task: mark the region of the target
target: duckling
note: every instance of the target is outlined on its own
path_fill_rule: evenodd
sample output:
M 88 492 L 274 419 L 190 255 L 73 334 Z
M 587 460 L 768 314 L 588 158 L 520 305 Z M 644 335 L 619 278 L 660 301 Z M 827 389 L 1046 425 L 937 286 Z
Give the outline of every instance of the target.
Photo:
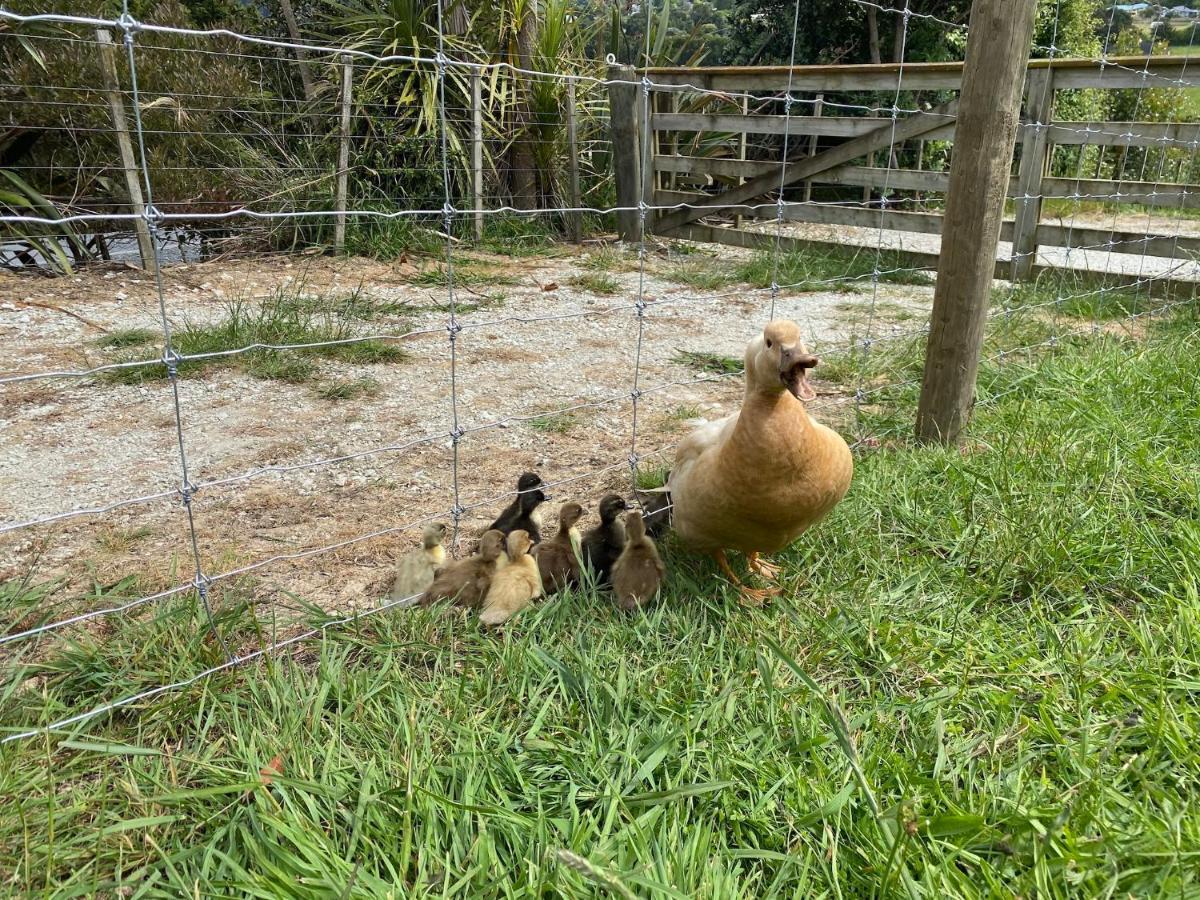
M 650 601 L 658 592 L 666 570 L 654 543 L 647 535 L 646 525 L 641 512 L 631 510 L 625 518 L 626 540 L 624 548 L 612 569 L 612 581 L 618 607 L 626 611 L 632 611 Z
M 445 552 L 443 543 L 448 527 L 443 523 L 430 523 L 424 528 L 422 537 L 423 541 L 422 549 L 405 555 L 398 560 L 395 577 L 390 594 L 391 601 L 395 602 L 422 594 L 433 583 L 437 573 L 445 564 Z
M 561 507 L 559 515 L 559 530 L 554 537 L 536 546 L 533 552 L 541 575 L 543 595 L 551 595 L 567 587 L 576 585 L 580 577 L 579 560 L 581 538 L 577 525 L 585 510 L 578 502 L 567 502 Z
M 620 514 L 627 509 L 626 501 L 617 494 L 609 494 L 602 498 L 599 507 L 601 521 L 600 525 L 588 531 L 584 536 L 582 542 L 582 557 L 584 566 L 592 572 L 599 587 L 609 584 L 611 568 L 624 546 L 625 540 L 624 525 L 620 519 Z
M 669 490 L 665 486 L 657 489 L 635 490 L 635 498 L 641 506 L 648 536 L 656 540 L 661 540 L 670 527 L 672 516 L 672 503 Z
M 419 601 L 423 607 L 439 601 L 450 600 L 461 606 L 475 608 L 479 606 L 487 594 L 496 573 L 504 568 L 507 562 L 504 550 L 505 537 L 500 531 L 489 531 L 483 535 L 478 552 L 469 558 L 452 563 L 439 571 L 434 580 Z
M 490 529 L 499 530 L 506 536 L 519 529 L 527 532 L 533 544 L 541 543 L 541 514 L 540 505 L 550 498 L 541 489 L 544 485 L 542 478 L 535 473 L 527 472 L 521 475 L 517 484 L 518 495 L 491 525 Z
M 519 528 L 508 535 L 507 548 L 509 564 L 492 579 L 480 617 L 480 623 L 491 626 L 502 624 L 527 607 L 542 593 L 542 581 L 537 562 L 529 553 L 532 543 L 529 534 Z

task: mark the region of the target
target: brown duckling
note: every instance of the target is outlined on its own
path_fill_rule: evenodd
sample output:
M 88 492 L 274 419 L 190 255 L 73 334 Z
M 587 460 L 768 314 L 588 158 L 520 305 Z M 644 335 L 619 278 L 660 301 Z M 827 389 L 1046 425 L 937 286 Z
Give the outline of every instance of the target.
M 395 602 L 422 594 L 433 582 L 437 573 L 445 564 L 446 557 L 443 541 L 447 532 L 447 526 L 443 523 L 430 523 L 424 528 L 422 537 L 423 545 L 421 549 L 405 555 L 397 561 L 396 572 L 390 594 L 390 601 Z
M 543 491 L 544 482 L 537 473 L 527 472 L 521 475 L 517 484 L 517 496 L 488 528 L 500 531 L 506 536 L 519 529 L 527 532 L 533 544 L 541 542 L 541 511 L 539 507 L 549 498 Z
M 504 568 L 507 562 L 504 552 L 505 536 L 498 531 L 489 531 L 483 535 L 478 552 L 469 558 L 452 563 L 439 571 L 433 582 L 421 597 L 420 604 L 424 606 L 440 601 L 450 600 L 461 606 L 476 608 L 482 603 L 487 594 L 496 573 Z
M 630 511 L 625 518 L 626 543 L 612 570 L 612 582 L 617 604 L 623 610 L 632 611 L 652 600 L 659 590 L 666 569 L 654 543 L 647 535 L 644 519 L 639 511 Z
M 492 626 L 502 624 L 527 607 L 540 595 L 542 581 L 536 560 L 529 553 L 533 543 L 526 531 L 518 529 L 508 536 L 507 546 L 509 562 L 493 579 L 486 596 L 480 618 L 482 624 Z
M 584 567 L 592 572 L 598 586 L 604 586 L 609 583 L 611 568 L 623 549 L 625 541 L 624 525 L 619 516 L 628 508 L 626 502 L 620 495 L 610 494 L 602 498 L 599 507 L 601 521 L 599 525 L 586 533 L 582 540 L 582 558 Z
M 577 525 L 584 513 L 583 507 L 577 502 L 569 502 L 560 507 L 558 532 L 554 537 L 536 546 L 533 551 L 541 576 L 543 594 L 548 596 L 578 583 L 580 574 L 579 561 L 581 538 Z

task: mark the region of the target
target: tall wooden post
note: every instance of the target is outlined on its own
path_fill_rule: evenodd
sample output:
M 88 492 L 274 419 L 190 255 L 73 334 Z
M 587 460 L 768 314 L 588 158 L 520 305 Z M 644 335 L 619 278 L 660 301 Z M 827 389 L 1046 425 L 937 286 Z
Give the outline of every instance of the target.
M 569 191 L 569 203 L 573 211 L 567 214 L 568 227 L 570 239 L 575 243 L 580 243 L 582 236 L 582 213 L 580 209 L 582 202 L 580 184 L 576 116 L 576 87 L 574 78 L 567 79 L 566 118 L 568 153 Z
M 1036 261 L 1037 245 L 1036 231 L 1041 218 L 1043 181 L 1050 155 L 1049 128 L 1053 112 L 1054 92 L 1054 73 L 1052 69 L 1034 69 L 1029 71 L 1026 81 L 1026 97 L 1025 106 L 1027 123 L 1021 139 L 1021 156 L 1019 164 L 1011 265 L 1011 277 L 1013 281 L 1025 281 L 1031 276 Z
M 346 227 L 346 211 L 348 196 L 348 181 L 353 65 L 349 56 L 342 57 L 340 134 L 335 205 L 335 228 L 334 241 L 335 249 L 339 254 L 344 250 Z
M 125 115 L 124 102 L 119 85 L 116 51 L 110 32 L 104 29 L 97 29 L 96 34 L 99 44 L 102 78 L 109 104 L 131 211 L 139 217 L 133 222 L 143 268 L 150 273 L 157 270 L 157 258 L 148 223 L 145 217 L 146 207 L 137 163 Z
M 619 239 L 629 242 L 640 240 L 640 224 L 639 205 L 642 195 L 639 129 L 639 89 L 635 68 L 627 65 L 611 65 L 608 69 L 610 112 L 610 129 L 617 204 L 620 208 L 616 214 Z
M 1032 37 L 1036 0 L 973 0 L 944 221 L 942 244 L 916 426 L 917 437 L 925 441 L 956 442 L 969 417 L 974 400 L 975 386 L 1019 117 L 1020 99 Z
M 483 212 L 484 200 L 483 177 L 483 148 L 482 99 L 481 72 L 473 67 L 471 74 L 471 114 L 472 118 L 471 133 L 472 161 L 472 200 L 474 211 L 472 218 L 473 236 L 475 243 L 481 242 L 483 235 Z

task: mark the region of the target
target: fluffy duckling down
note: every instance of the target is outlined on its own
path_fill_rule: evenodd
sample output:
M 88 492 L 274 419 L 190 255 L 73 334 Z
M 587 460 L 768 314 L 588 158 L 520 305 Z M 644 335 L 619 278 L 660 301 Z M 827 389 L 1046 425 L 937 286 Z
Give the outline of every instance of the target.
M 490 526 L 488 530 L 497 530 L 503 533 L 506 537 L 516 530 L 525 530 L 534 545 L 541 542 L 542 511 L 540 506 L 549 499 L 543 490 L 544 482 L 538 474 L 531 472 L 525 472 L 519 477 L 517 485 L 517 496 Z
M 581 537 L 577 524 L 584 514 L 584 509 L 578 502 L 567 502 L 560 509 L 558 530 L 554 537 L 537 545 L 533 551 L 541 577 L 543 594 L 550 596 L 566 588 L 575 586 L 579 582 Z
M 423 548 L 405 555 L 398 560 L 394 579 L 390 594 L 390 601 L 395 602 L 418 596 L 428 589 L 434 581 L 437 571 L 445 565 L 445 550 L 443 544 L 448 527 L 443 523 L 431 523 L 424 528 L 422 538 Z
M 739 586 L 743 602 L 757 605 L 774 592 L 744 587 L 728 565 L 725 550 L 737 550 L 747 555 L 750 569 L 771 582 L 779 570 L 758 557 L 782 550 L 831 511 L 845 495 L 852 481 L 853 463 L 850 450 L 842 437 L 810 416 L 804 404 L 817 397 L 806 374 L 820 362 L 806 350 L 799 327 L 793 321 L 773 321 L 747 345 L 745 356 L 745 391 L 741 410 L 725 419 L 701 426 L 681 441 L 668 482 L 673 524 L 682 541 L 692 549 L 712 555 L 728 578 Z
M 500 625 L 532 604 L 542 594 L 542 581 L 537 562 L 530 554 L 532 543 L 529 535 L 524 530 L 517 530 L 508 535 L 507 545 L 509 563 L 495 575 L 486 596 L 480 618 L 482 624 L 491 626 Z
M 421 597 L 421 606 L 441 601 L 452 601 L 458 605 L 470 608 L 479 608 L 488 593 L 495 575 L 507 565 L 504 547 L 506 537 L 498 531 L 489 531 L 483 535 L 478 552 L 470 557 L 450 564 L 438 572 L 433 582 Z
M 625 543 L 625 527 L 620 515 L 626 511 L 627 505 L 625 499 L 616 494 L 609 494 L 602 498 L 599 505 L 600 524 L 586 533 L 582 540 L 582 559 L 585 568 L 590 571 L 598 586 L 609 585 L 612 566 L 621 553 Z
M 646 604 L 657 595 L 666 570 L 654 542 L 647 534 L 646 525 L 641 512 L 631 510 L 625 518 L 626 543 L 612 570 L 612 584 L 617 606 L 625 611 L 632 611 Z

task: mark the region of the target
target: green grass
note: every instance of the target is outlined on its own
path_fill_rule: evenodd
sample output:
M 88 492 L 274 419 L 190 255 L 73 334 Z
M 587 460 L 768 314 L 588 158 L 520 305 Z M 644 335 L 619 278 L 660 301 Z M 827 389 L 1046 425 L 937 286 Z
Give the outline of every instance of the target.
M 525 423 L 531 428 L 542 433 L 566 434 L 573 430 L 578 423 L 578 417 L 572 412 L 548 414 L 531 419 Z
M 596 272 L 606 273 L 636 271 L 638 267 L 636 255 L 627 254 L 618 247 L 610 245 L 603 245 L 590 253 L 581 261 L 581 265 L 586 269 Z
M 872 274 L 878 266 L 881 282 L 903 284 L 932 285 L 932 274 L 921 270 L 915 270 L 904 255 L 890 250 L 877 254 L 874 249 L 814 248 L 780 253 L 777 266 L 770 251 L 762 251 L 733 266 L 718 260 L 699 258 L 679 262 L 664 275 L 672 280 L 699 290 L 715 290 L 735 284 L 745 284 L 759 288 L 769 288 L 773 280 L 786 290 L 797 292 L 824 290 L 854 291 L 869 288 Z
M 764 610 L 741 609 L 711 564 L 668 543 L 666 596 L 643 615 L 620 615 L 605 597 L 575 593 L 541 604 L 500 635 L 482 633 L 473 619 L 413 609 L 331 630 L 293 655 L 224 672 L 65 732 L 0 746 L 0 869 L 13 895 L 340 897 L 646 897 L 747 898 L 1196 896 L 1200 883 L 1200 537 L 1200 321 L 1153 322 L 1147 343 L 1106 336 L 1076 342 L 1026 363 L 984 364 L 968 450 L 911 446 L 912 387 L 868 426 L 886 438 L 881 449 L 859 456 L 853 489 L 833 515 L 779 557 L 786 594 Z M 223 658 L 191 598 L 107 618 L 108 628 L 8 648 L 0 716 L 7 727 L 46 721 L 121 694 L 186 678 Z M 241 650 L 272 637 L 250 584 L 217 597 L 223 635 Z M 30 583 L 0 593 L 7 620 L 37 621 L 50 589 Z M 112 605 L 137 592 L 130 584 L 98 589 L 94 602 Z
M 145 346 L 150 344 L 154 344 L 162 341 L 162 332 L 143 328 L 131 328 L 114 330 L 104 335 L 96 341 L 96 345 L 102 349 L 111 350 Z
M 638 489 L 647 490 L 665 486 L 671 465 L 664 463 L 656 465 L 639 467 L 636 473 L 636 485 Z
M 669 418 L 678 421 L 686 421 L 699 418 L 701 415 L 701 410 L 696 405 L 680 405 L 671 410 L 668 415 Z
M 706 351 L 694 351 L 678 350 L 671 360 L 675 364 L 688 367 L 707 374 L 714 374 L 723 375 L 740 373 L 744 368 L 744 363 L 742 359 Z
M 229 302 L 221 319 L 214 323 L 187 322 L 173 330 L 173 348 L 183 356 L 221 352 L 255 344 L 290 345 L 348 340 L 356 335 L 356 321 L 366 316 L 364 302 L 357 293 L 348 298 L 315 298 L 296 292 L 280 289 L 258 303 L 240 299 Z M 254 377 L 299 383 L 311 379 L 316 371 L 315 357 L 355 364 L 400 363 L 408 358 L 404 350 L 385 340 L 373 338 L 353 342 L 292 350 L 257 349 L 241 354 L 183 361 L 178 368 L 181 373 L 197 371 L 210 366 L 238 366 Z M 165 378 L 167 374 L 165 366 L 153 365 L 107 371 L 104 378 L 129 383 Z M 118 360 L 145 358 L 144 349 L 117 355 Z
M 572 286 L 580 288 L 591 293 L 602 295 L 611 295 L 617 293 L 621 286 L 617 279 L 605 272 L 583 272 L 571 277 L 568 282 Z
M 699 290 L 715 290 L 730 285 L 737 277 L 730 271 L 728 263 L 721 265 L 718 261 L 703 257 L 693 257 L 678 262 L 665 273 L 665 277 L 677 283 Z
M 515 278 L 491 267 L 459 263 L 452 268 L 455 287 L 471 287 L 495 285 L 513 285 L 518 282 Z M 426 268 L 412 278 L 412 283 L 419 286 L 446 287 L 450 280 L 450 271 L 445 265 L 438 263 Z
M 320 398 L 331 401 L 340 401 L 379 396 L 381 389 L 378 380 L 368 377 L 354 379 L 333 381 L 321 385 L 316 388 L 315 392 Z

